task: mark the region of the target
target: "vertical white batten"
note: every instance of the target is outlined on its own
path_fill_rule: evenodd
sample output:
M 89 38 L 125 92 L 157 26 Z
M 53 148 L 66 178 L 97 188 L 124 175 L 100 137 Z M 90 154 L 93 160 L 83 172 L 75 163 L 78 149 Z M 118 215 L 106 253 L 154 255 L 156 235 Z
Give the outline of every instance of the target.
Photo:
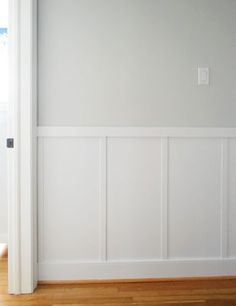
M 226 138 L 222 139 L 221 148 L 221 231 L 220 235 L 221 235 L 220 239 L 221 243 L 221 257 L 224 258 L 228 257 L 228 140 L 229 139 Z
M 163 259 L 167 259 L 168 257 L 168 137 L 164 137 L 162 138 L 161 139 L 161 258 Z
M 107 261 L 107 137 L 102 137 L 104 138 L 100 138 L 99 151 L 100 149 L 100 175 L 99 179 L 100 189 L 100 260 L 103 261 Z
M 44 261 L 45 256 L 44 255 L 44 231 L 45 227 L 44 222 L 44 186 L 45 188 L 44 182 L 45 178 L 44 171 L 44 146 L 45 138 L 39 138 L 37 147 L 38 149 L 38 196 L 37 194 L 38 203 L 41 203 L 37 210 L 38 230 L 38 242 L 41 246 L 42 247 L 38 248 L 38 260 L 40 261 Z

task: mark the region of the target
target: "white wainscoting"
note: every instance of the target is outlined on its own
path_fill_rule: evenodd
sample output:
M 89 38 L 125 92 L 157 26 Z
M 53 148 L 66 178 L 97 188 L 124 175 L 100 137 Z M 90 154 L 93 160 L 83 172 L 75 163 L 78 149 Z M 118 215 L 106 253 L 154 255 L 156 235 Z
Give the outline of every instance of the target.
M 236 275 L 236 128 L 153 128 L 129 127 L 125 128 L 99 127 L 38 127 L 38 205 L 39 249 L 38 264 L 40 280 L 116 279 L 224 275 Z

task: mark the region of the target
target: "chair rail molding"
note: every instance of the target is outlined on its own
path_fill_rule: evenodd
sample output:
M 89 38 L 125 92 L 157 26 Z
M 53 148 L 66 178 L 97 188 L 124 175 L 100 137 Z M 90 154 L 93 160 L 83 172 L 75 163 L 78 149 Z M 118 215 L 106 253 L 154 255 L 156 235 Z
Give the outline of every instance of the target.
M 38 126 L 37 131 L 38 137 L 100 137 L 200 137 L 205 138 L 212 137 L 217 138 L 221 137 L 225 138 L 232 137 L 236 137 L 236 128 L 220 127 L 138 127 L 134 126 L 124 127 L 97 127 L 93 126 L 89 127 L 81 127 L 59 126 Z

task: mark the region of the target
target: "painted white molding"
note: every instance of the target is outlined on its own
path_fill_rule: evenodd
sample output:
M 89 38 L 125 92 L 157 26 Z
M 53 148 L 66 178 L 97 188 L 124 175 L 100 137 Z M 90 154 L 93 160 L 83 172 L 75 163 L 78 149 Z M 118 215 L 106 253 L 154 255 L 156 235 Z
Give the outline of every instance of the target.
M 9 293 L 15 294 L 28 293 L 33 292 L 36 282 L 36 272 L 35 265 L 36 261 L 35 250 L 36 239 L 35 232 L 36 224 L 35 220 L 36 204 L 34 190 L 36 171 L 35 153 L 36 119 L 36 49 L 36 0 L 26 0 L 22 1 L 14 0 L 10 0 L 9 14 L 10 60 L 10 85 L 8 137 L 14 138 L 14 148 L 8 150 L 9 196 Z
M 44 159 L 44 140 L 43 138 L 38 141 L 38 157 L 37 162 L 38 160 L 38 165 L 41 165 L 41 167 L 38 167 L 38 178 L 37 182 L 38 196 L 38 200 L 37 202 L 42 204 L 38 207 L 37 220 L 37 224 L 41 219 L 41 225 L 38 229 L 38 241 L 42 241 L 44 236 L 44 231 L 45 227 L 44 222 L 44 209 L 45 211 L 44 202 L 44 181 L 45 177 L 44 172 L 44 164 L 45 166 Z M 43 243 L 39 249 L 38 247 L 38 258 L 45 258 L 44 253 L 44 246 Z
M 21 293 L 29 293 L 33 292 L 35 285 L 35 253 L 34 255 L 36 241 L 35 240 L 36 236 L 35 235 L 36 224 L 34 224 L 34 214 L 36 211 L 36 206 L 34 192 L 34 178 L 36 170 L 35 166 L 34 155 L 36 150 L 35 145 L 36 110 L 36 81 L 35 77 L 36 69 L 36 47 L 35 43 L 36 33 L 36 6 L 37 4 L 35 0 L 26 0 L 21 1 L 20 12 L 20 74 L 20 134 L 20 145 L 21 149 L 20 156 L 20 168 L 21 200 L 20 198 L 21 206 Z
M 220 128 L 164 128 L 143 128 L 129 127 L 125 128 L 107 127 L 38 127 L 39 158 L 38 162 L 39 176 L 38 182 L 39 232 L 39 258 L 38 267 L 40 280 L 64 280 L 169 277 L 194 276 L 236 275 L 235 258 L 232 252 L 236 244 L 234 233 L 229 231 L 229 215 L 234 218 L 228 203 L 234 195 L 230 196 L 228 186 L 230 182 L 236 180 L 234 156 L 236 129 Z M 57 228 L 66 251 L 58 252 L 60 246 L 55 239 L 56 231 L 50 227 L 52 223 Z M 87 243 L 81 233 L 83 226 L 92 228 L 91 232 L 85 229 Z M 229 169 L 234 170 L 229 178 Z M 233 139 L 234 143 L 229 147 L 229 142 Z M 79 235 L 75 235 L 76 229 L 80 231 Z M 73 241 L 67 237 L 75 237 Z M 85 217 L 86 223 L 82 225 Z
M 14 138 L 14 148 L 8 151 L 7 157 L 8 159 L 8 216 L 9 220 L 8 225 L 8 229 L 9 241 L 8 246 L 9 250 L 8 259 L 8 292 L 14 294 L 21 294 L 21 289 L 20 258 L 20 195 L 19 188 L 20 190 L 19 181 L 19 156 L 20 152 L 19 147 L 19 72 L 19 51 L 20 31 L 19 27 L 20 19 L 19 13 L 20 7 L 19 1 L 15 0 L 10 0 L 9 3 L 9 73 L 10 77 L 9 82 L 9 101 L 8 124 L 8 133 L 7 137 Z
M 39 279 L 42 280 L 97 280 L 114 279 L 133 279 L 142 277 L 143 278 L 195 277 L 206 276 L 232 276 L 236 275 L 236 259 L 227 259 L 221 260 L 213 258 L 214 259 L 198 259 L 176 260 L 151 261 L 109 262 L 105 263 L 87 262 L 83 263 L 69 262 L 65 262 L 59 263 L 55 262 L 51 263 L 39 263 Z
M 168 257 L 168 166 L 169 162 L 168 145 L 168 139 L 167 137 L 163 137 L 162 139 L 161 137 L 161 255 L 162 259 L 167 259 Z
M 222 165 L 221 172 L 222 170 L 221 177 L 221 257 L 225 259 L 228 255 L 228 203 L 228 153 L 228 139 L 226 138 L 222 140 L 222 145 L 221 143 L 222 149 L 222 155 L 221 167 Z
M 99 178 L 100 184 L 100 257 L 101 261 L 106 261 L 107 259 L 107 138 L 105 137 L 100 139 L 100 180 Z
M 39 126 L 37 129 L 37 133 L 38 137 L 185 137 L 192 137 L 207 138 L 211 137 L 215 138 L 226 137 L 236 137 L 236 128 L 214 128 L 208 127 L 197 128 L 168 127 L 105 127 L 47 127 Z

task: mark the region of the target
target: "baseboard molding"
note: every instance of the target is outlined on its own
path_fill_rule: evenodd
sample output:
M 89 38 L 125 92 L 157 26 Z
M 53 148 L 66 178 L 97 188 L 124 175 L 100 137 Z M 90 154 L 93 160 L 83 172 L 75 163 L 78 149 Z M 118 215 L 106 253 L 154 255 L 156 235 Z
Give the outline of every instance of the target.
M 124 282 L 124 280 L 134 282 L 135 278 L 138 281 L 145 279 L 150 280 L 167 278 L 218 277 L 232 277 L 236 276 L 236 258 L 228 259 L 211 259 L 177 260 L 167 260 L 144 262 L 121 262 L 77 263 L 38 263 L 39 277 L 39 281 L 54 281 L 52 282 L 61 281 L 65 282 L 68 281 L 84 281 L 94 282 L 97 281 L 107 281 L 111 282 L 118 281 Z

